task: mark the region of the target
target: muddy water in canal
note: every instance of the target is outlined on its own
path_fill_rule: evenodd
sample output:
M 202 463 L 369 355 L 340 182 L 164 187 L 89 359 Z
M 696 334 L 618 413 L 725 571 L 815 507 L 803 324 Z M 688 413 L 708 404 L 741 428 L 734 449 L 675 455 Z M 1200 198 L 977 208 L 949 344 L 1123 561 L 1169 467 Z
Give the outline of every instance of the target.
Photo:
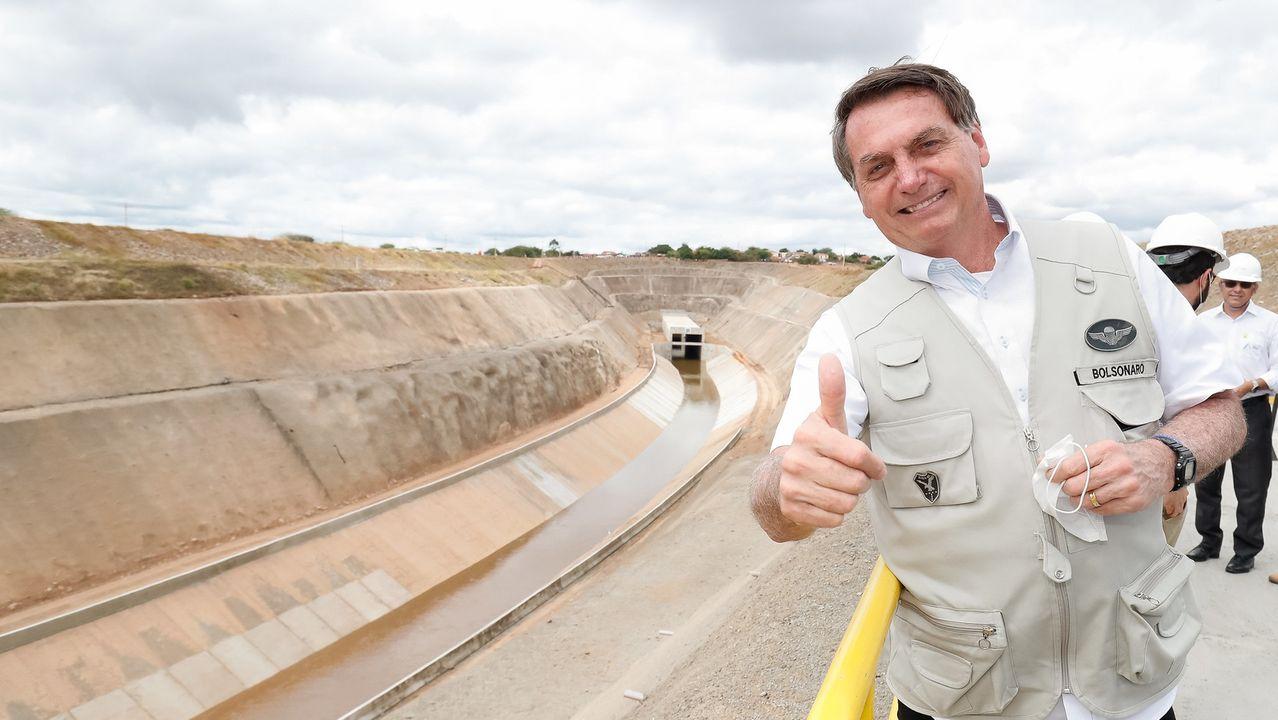
M 476 564 L 374 622 L 198 717 L 202 719 L 270 720 L 340 718 L 464 642 L 553 581 L 645 505 L 700 449 L 713 427 L 719 404 L 718 392 L 698 361 L 675 361 L 685 382 L 684 401 L 667 427 L 645 450 L 608 480 L 541 525 Z

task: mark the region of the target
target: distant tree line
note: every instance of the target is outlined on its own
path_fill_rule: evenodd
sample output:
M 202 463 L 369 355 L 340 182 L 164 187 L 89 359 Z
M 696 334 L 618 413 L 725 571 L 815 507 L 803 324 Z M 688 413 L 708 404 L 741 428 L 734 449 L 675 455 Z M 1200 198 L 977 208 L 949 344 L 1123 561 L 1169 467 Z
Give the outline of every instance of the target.
M 721 260 L 750 262 L 755 261 L 768 261 L 776 254 L 800 264 L 809 265 L 821 263 L 824 254 L 824 262 L 834 263 L 845 261 L 849 263 L 861 263 L 874 268 L 881 267 L 891 256 L 883 257 L 855 252 L 841 256 L 828 247 L 814 249 L 810 251 L 797 250 L 793 253 L 787 248 L 782 248 L 775 253 L 769 249 L 751 246 L 742 252 L 728 247 L 714 248 L 703 246 L 693 249 L 685 243 L 676 248 L 664 243 L 650 247 L 646 254 L 689 260 Z
M 739 251 L 729 247 L 714 248 L 706 246 L 700 246 L 694 250 L 685 242 L 676 249 L 667 244 L 660 244 L 648 249 L 647 254 L 691 260 L 763 261 L 770 259 L 773 254 L 772 250 L 752 246 L 743 251 Z

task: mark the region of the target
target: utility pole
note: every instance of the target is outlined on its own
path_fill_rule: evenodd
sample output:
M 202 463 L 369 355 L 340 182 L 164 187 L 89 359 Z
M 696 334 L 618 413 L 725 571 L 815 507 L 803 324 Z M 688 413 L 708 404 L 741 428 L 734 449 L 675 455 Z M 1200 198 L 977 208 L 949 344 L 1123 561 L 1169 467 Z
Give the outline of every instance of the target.
M 129 221 L 128 214 L 129 206 L 127 202 L 124 205 L 124 224 L 127 228 L 129 225 Z

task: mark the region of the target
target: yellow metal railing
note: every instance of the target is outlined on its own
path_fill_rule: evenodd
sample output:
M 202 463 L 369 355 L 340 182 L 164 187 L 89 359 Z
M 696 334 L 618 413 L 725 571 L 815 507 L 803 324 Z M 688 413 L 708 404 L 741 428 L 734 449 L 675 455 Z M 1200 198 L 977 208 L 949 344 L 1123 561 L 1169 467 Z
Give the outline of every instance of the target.
M 808 716 L 808 720 L 873 720 L 874 683 L 878 659 L 900 596 L 900 583 L 880 557 L 877 561 L 839 646 L 836 651 Z M 890 716 L 891 720 L 896 719 L 896 704 L 894 700 Z

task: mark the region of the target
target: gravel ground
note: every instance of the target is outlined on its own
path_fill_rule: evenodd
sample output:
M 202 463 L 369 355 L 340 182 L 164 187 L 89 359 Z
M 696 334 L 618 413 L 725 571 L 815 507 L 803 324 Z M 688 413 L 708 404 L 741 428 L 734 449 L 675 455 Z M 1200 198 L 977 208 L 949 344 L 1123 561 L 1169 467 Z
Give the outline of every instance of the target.
M 673 672 L 667 682 L 654 690 L 640 708 L 627 717 L 637 720 L 676 718 L 683 720 L 720 720 L 724 718 L 805 718 L 878 553 L 865 514 L 855 512 L 840 529 L 820 532 L 794 546 L 766 568 L 750 592 L 725 623 L 712 633 L 702 647 Z M 885 716 L 886 694 L 879 683 L 880 717 Z
M 47 236 L 41 231 L 38 225 L 26 219 L 15 217 L 0 218 L 0 258 L 22 258 L 29 259 L 53 256 L 72 249 L 68 245 Z

